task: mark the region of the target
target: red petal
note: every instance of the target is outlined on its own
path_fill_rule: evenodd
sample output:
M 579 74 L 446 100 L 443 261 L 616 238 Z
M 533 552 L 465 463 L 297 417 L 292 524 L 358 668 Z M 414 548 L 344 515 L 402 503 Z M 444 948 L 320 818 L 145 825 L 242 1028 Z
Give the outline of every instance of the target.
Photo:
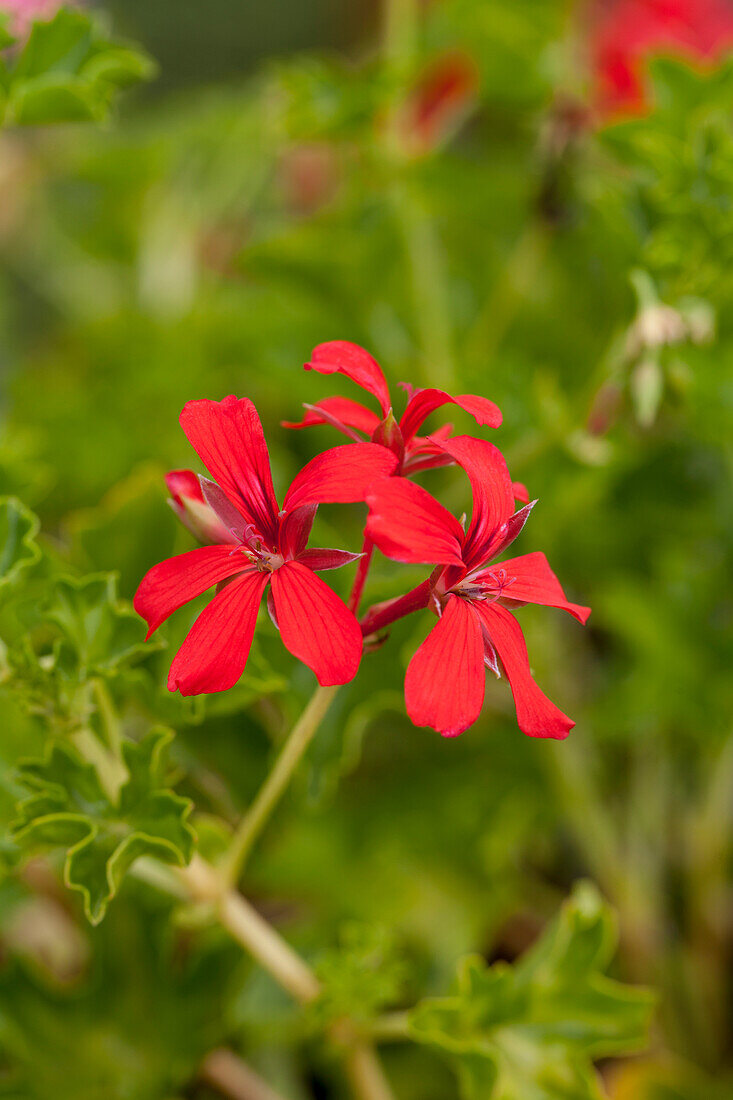
M 514 512 L 514 495 L 505 459 L 497 447 L 486 441 L 467 436 L 459 436 L 440 442 L 439 446 L 455 460 L 465 471 L 471 483 L 473 495 L 473 514 L 464 547 L 464 560 L 470 569 L 486 560 L 486 550 L 490 545 L 493 535 Z
M 530 671 L 525 641 L 521 628 L 515 617 L 506 609 L 496 604 L 476 602 L 474 606 L 481 618 L 498 653 L 510 684 L 515 703 L 519 728 L 527 735 L 536 737 L 564 739 L 575 724 L 548 699 L 535 682 Z
M 275 538 L 278 507 L 273 488 L 268 452 L 259 418 L 253 403 L 249 399 L 230 396 L 219 402 L 201 400 L 188 402 L 181 413 L 180 421 L 185 434 L 214 479 L 261 535 L 268 539 Z
M 516 501 L 525 504 L 529 504 L 529 493 L 527 488 L 522 482 L 512 482 L 512 490 Z
M 498 407 L 491 401 L 482 397 L 471 395 L 461 395 L 455 398 L 438 389 L 426 389 L 416 391 L 409 401 L 400 421 L 400 427 L 406 441 L 412 438 L 429 415 L 438 408 L 449 403 L 457 405 L 472 415 L 480 425 L 496 428 L 502 424 L 502 414 Z
M 362 649 L 362 634 L 356 619 L 337 595 L 306 566 L 298 562 L 288 562 L 272 574 L 272 589 L 277 620 L 283 642 L 289 651 L 311 668 L 322 686 L 346 683 L 354 678 L 359 666 Z
M 373 484 L 366 498 L 370 509 L 365 532 L 386 556 L 398 561 L 418 563 L 463 565 L 461 550 L 464 534 L 460 524 L 442 505 L 423 488 L 403 478 L 385 478 Z
M 584 625 L 592 609 L 587 607 L 568 602 L 559 581 L 551 569 L 544 553 L 534 552 L 501 562 L 489 572 L 475 577 L 492 592 L 501 591 L 502 597 L 524 603 L 532 603 L 559 608 L 568 612 Z M 500 589 L 492 579 L 500 570 L 505 571 L 507 579 L 510 583 Z
M 472 605 L 456 596 L 449 596 L 442 616 L 411 660 L 406 673 L 405 694 L 408 715 L 415 725 L 432 727 L 445 736 L 456 736 L 474 723 L 480 714 L 485 692 L 484 647 L 481 625 Z
M 282 421 L 282 426 L 293 429 L 301 429 L 309 426 L 328 423 L 345 431 L 348 427 L 371 434 L 380 423 L 380 419 L 373 411 L 350 399 L 336 396 L 322 400 L 311 406 L 306 406 L 306 414 L 301 422 Z
M 396 455 L 379 445 L 365 442 L 344 445 L 327 450 L 314 458 L 296 475 L 285 496 L 284 509 L 288 511 L 306 504 L 326 502 L 339 502 L 343 503 L 363 501 L 372 482 L 379 478 L 391 475 L 395 469 L 398 461 Z
M 198 616 L 172 663 L 168 679 L 168 690 L 178 690 L 185 696 L 223 691 L 233 687 L 244 671 L 251 646 L 261 597 L 269 579 L 269 574 L 251 569 L 224 588 Z
M 200 595 L 215 584 L 243 571 L 249 564 L 240 552 L 232 552 L 232 545 L 218 545 L 207 547 L 202 547 L 163 561 L 150 569 L 141 582 L 134 599 L 133 605 L 138 614 L 148 622 L 148 637 L 178 608 Z
M 391 404 L 388 386 L 382 371 L 375 359 L 364 349 L 353 343 L 346 341 L 331 341 L 317 346 L 313 351 L 311 359 L 305 366 L 306 370 L 312 369 L 324 374 L 341 373 L 375 396 L 379 402 L 383 415 L 387 414 Z
M 314 548 L 303 551 L 299 556 L 298 560 L 312 570 L 316 571 L 336 569 L 352 563 L 360 559 L 363 554 L 347 552 L 339 549 Z

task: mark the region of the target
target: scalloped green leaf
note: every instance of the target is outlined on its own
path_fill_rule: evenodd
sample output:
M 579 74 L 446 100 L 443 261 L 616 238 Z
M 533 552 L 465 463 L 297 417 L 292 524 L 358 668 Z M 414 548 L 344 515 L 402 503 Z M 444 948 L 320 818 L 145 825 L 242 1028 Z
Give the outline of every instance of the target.
M 15 497 L 0 498 L 0 587 L 11 583 L 26 569 L 37 562 L 41 556 L 41 551 L 35 540 L 39 530 L 39 519 Z
M 17 807 L 17 817 L 11 828 L 11 839 L 25 854 L 57 848 L 67 849 L 64 873 L 66 885 L 82 894 L 85 912 L 92 925 L 100 922 L 130 867 L 140 856 L 153 856 L 167 863 L 183 866 L 192 858 L 196 836 L 188 821 L 193 804 L 161 785 L 161 756 L 173 733 L 160 728 L 151 730 L 139 743 L 125 742 L 122 753 L 129 776 L 120 791 L 117 806 L 106 795 L 95 770 L 67 743 L 54 743 L 45 759 L 26 762 L 19 767 L 19 781 L 33 793 Z
M 610 980 L 604 973 L 616 947 L 617 937 L 614 915 L 591 883 L 580 883 L 538 943 L 514 966 L 499 962 L 488 968 L 481 958 L 468 957 L 459 965 L 457 993 L 451 997 L 426 999 L 410 1013 L 410 1031 L 415 1040 L 446 1051 L 454 1060 L 465 1100 L 598 1100 L 602 1096 L 592 1062 L 599 1057 L 636 1051 L 644 1046 L 653 1005 L 651 993 Z

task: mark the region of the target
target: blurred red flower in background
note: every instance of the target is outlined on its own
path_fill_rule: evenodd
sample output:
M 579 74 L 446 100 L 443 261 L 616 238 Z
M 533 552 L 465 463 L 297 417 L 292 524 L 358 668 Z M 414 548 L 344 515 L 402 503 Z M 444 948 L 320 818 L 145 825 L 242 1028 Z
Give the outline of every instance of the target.
M 596 81 L 595 98 L 597 109 L 605 116 L 643 112 L 648 105 L 645 69 L 648 58 L 662 53 L 704 63 L 717 63 L 733 46 L 733 3 L 727 0 L 600 0 L 593 7 L 590 43 L 593 70 Z

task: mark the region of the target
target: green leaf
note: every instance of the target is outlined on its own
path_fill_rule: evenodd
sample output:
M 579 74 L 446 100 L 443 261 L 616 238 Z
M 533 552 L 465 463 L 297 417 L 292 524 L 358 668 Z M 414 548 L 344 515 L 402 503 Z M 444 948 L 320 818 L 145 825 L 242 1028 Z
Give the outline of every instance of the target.
M 612 957 L 617 939 L 614 917 L 592 884 L 581 882 L 537 944 L 514 966 L 499 962 L 488 968 L 482 959 L 469 957 L 459 965 L 458 992 L 452 997 L 425 1000 L 410 1013 L 410 1031 L 416 1040 L 448 1051 L 455 1059 L 464 1097 L 469 1100 L 595 1100 L 601 1096 L 592 1062 L 595 1058 L 639 1050 L 645 1043 L 653 1001 L 648 991 L 628 987 L 606 977 L 603 972 Z
M 145 631 L 142 622 L 130 605 L 117 599 L 117 580 L 115 574 L 101 574 L 79 579 L 64 576 L 55 582 L 52 596 L 47 612 L 47 618 L 59 627 L 64 637 L 64 643 L 57 662 L 63 670 L 82 679 L 95 675 L 111 675 L 149 650 L 144 638 Z
M 165 862 L 182 866 L 192 858 L 196 836 L 188 821 L 193 804 L 160 785 L 161 754 L 173 735 L 168 729 L 152 729 L 140 743 L 125 742 L 122 753 L 129 777 L 120 789 L 117 806 L 109 800 L 92 765 L 83 760 L 74 748 L 62 742 L 55 743 L 45 759 L 26 762 L 19 769 L 19 781 L 33 793 L 17 807 L 17 817 L 11 828 L 12 839 L 26 854 L 60 847 L 67 850 L 64 875 L 67 886 L 82 893 L 85 912 L 91 923 L 96 924 L 103 918 L 110 900 L 115 896 L 127 871 L 140 856 L 153 856 Z
M 0 498 L 0 588 L 12 582 L 26 569 L 40 559 L 42 553 L 35 540 L 39 527 L 39 519 L 18 500 L 12 497 Z

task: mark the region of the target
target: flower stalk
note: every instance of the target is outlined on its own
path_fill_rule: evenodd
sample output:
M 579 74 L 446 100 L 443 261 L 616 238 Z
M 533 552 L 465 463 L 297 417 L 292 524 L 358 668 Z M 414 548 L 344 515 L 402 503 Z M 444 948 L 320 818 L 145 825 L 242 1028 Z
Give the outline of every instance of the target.
M 314 692 L 300 718 L 296 723 L 283 746 L 272 769 L 248 811 L 244 816 L 234 834 L 221 871 L 226 881 L 233 884 L 237 882 L 253 846 L 288 785 L 328 710 L 338 690 L 338 686 L 319 687 Z

